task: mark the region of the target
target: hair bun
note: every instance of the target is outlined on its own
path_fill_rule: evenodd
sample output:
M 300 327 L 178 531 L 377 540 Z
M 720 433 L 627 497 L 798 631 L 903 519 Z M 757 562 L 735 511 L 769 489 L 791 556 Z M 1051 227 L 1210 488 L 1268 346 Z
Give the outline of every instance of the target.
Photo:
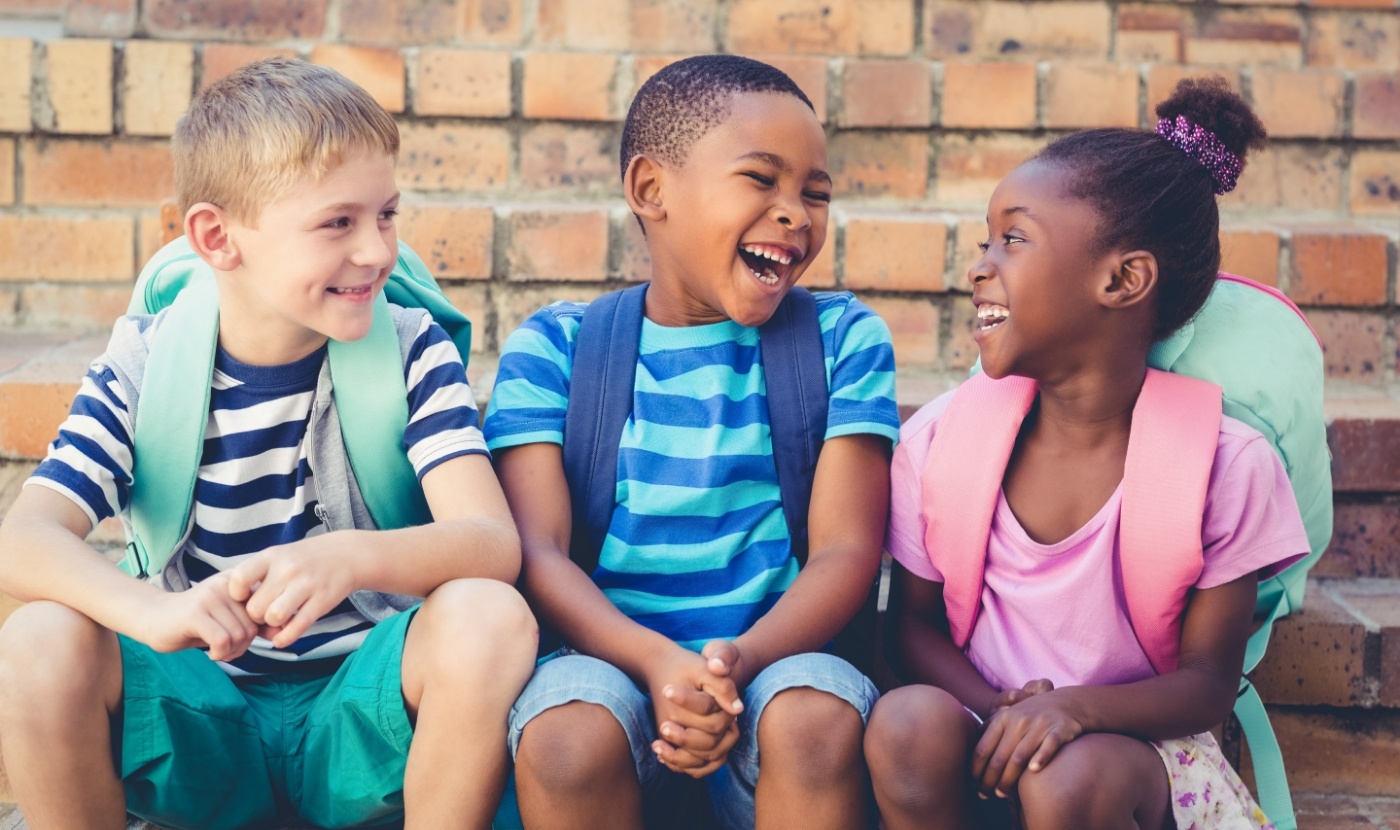
M 1230 87 L 1226 79 L 1218 74 L 1199 79 L 1187 78 L 1178 83 L 1170 96 L 1156 107 L 1155 112 L 1159 119 L 1174 119 L 1181 116 L 1215 135 L 1225 147 L 1244 163 L 1249 149 L 1261 149 L 1267 141 L 1267 131 L 1246 101 Z

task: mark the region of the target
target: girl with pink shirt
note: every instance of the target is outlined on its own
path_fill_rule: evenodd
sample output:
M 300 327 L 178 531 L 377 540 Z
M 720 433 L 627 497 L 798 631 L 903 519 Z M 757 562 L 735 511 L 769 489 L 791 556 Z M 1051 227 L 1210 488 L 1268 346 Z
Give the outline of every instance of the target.
M 1265 130 L 1244 101 L 1217 78 L 1183 82 L 1158 109 L 1158 131 L 1098 129 L 1061 138 L 1002 180 L 991 200 L 984 254 L 968 273 L 979 318 L 975 333 L 986 378 L 1034 380 L 1034 401 L 1015 435 L 990 515 L 979 593 L 972 592 L 970 628 L 959 634 L 953 586 L 967 582 L 962 559 L 929 547 L 928 480 L 940 459 L 929 450 L 955 392 L 929 403 L 904 426 L 893 461 L 888 549 L 895 559 L 888 624 L 890 662 L 910 685 L 891 691 L 875 706 L 864 740 L 884 828 L 969 828 L 1014 819 L 1027 828 L 1223 828 L 1249 830 L 1271 826 L 1207 731 L 1224 720 L 1235 701 L 1258 583 L 1307 553 L 1310 547 L 1282 463 L 1264 437 L 1236 419 L 1205 422 L 1204 462 L 1211 463 L 1200 519 L 1200 558 L 1186 583 L 1160 585 L 1161 596 L 1178 595 L 1166 666 L 1139 627 L 1122 555 L 1124 489 L 1135 406 L 1149 378 L 1148 351 L 1198 313 L 1213 287 L 1220 260 L 1216 196 L 1233 188 L 1248 149 L 1263 146 Z

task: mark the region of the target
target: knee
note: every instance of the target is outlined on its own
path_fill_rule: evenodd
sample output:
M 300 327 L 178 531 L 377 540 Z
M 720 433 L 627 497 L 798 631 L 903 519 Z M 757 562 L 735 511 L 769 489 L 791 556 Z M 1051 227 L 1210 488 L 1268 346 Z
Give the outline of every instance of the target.
M 966 778 L 968 758 L 975 731 L 973 721 L 961 704 L 946 691 L 931 686 L 910 686 L 894 690 L 881 698 L 871 714 L 864 741 L 865 754 L 875 786 L 883 796 L 903 802 L 922 802 L 930 799 L 939 800 L 951 790 L 961 789 Z
M 1103 779 L 1104 767 L 1093 758 L 1093 736 L 1084 736 L 1060 749 L 1051 762 L 1038 771 L 1023 773 L 1017 786 L 1025 826 L 1031 830 L 1054 830 L 1058 828 L 1080 828 L 1098 826 L 1095 818 L 1099 799 L 1096 794 Z
M 461 579 L 446 582 L 426 598 L 414 621 L 415 635 L 424 639 L 427 648 L 434 656 L 434 664 L 443 671 L 462 672 L 477 676 L 484 665 L 496 675 L 527 675 L 533 666 L 538 639 L 537 624 L 525 600 L 513 587 L 494 580 L 480 579 Z
M 592 796 L 636 776 L 630 745 L 623 727 L 609 710 L 598 704 L 573 702 L 547 710 L 530 721 L 523 730 L 516 758 L 516 769 L 519 782 L 553 799 Z
M 861 750 L 864 723 L 860 713 L 848 702 L 832 694 L 801 686 L 780 692 L 763 708 L 758 727 L 759 755 L 766 757 L 777 755 L 785 759 L 782 765 L 799 775 L 803 784 L 814 787 L 824 787 L 837 780 L 843 780 L 864 763 Z
M 29 705 L 39 701 L 47 711 L 67 711 L 68 706 L 103 691 L 102 678 L 117 657 L 113 635 L 82 614 L 58 603 L 40 601 L 26 604 L 15 611 L 0 630 L 0 712 L 16 712 L 33 708 Z

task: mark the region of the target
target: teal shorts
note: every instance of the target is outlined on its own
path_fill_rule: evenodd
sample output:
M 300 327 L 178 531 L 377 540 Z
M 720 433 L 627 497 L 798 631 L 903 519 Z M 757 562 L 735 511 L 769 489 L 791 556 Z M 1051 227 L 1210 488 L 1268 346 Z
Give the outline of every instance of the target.
M 230 677 L 201 650 L 162 653 L 120 636 L 125 686 L 118 759 L 129 813 L 173 830 L 218 830 L 284 824 L 296 818 L 322 828 L 392 826 L 402 821 L 404 773 L 412 732 L 401 691 L 401 661 L 411 610 L 378 623 L 333 674 Z

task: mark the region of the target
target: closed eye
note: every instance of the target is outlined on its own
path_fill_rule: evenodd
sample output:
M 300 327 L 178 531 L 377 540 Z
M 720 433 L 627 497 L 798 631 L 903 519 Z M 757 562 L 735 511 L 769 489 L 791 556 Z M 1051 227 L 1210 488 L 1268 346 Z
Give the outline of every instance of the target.
M 765 187 L 770 187 L 775 184 L 775 180 L 771 177 L 765 176 L 756 172 L 746 172 L 741 175 L 747 176 Z
M 831 194 L 829 193 L 818 191 L 803 191 L 804 198 L 819 202 L 828 203 L 831 201 Z
M 326 223 L 323 227 L 332 228 L 344 228 L 349 227 L 350 223 L 349 217 L 341 216 Z

